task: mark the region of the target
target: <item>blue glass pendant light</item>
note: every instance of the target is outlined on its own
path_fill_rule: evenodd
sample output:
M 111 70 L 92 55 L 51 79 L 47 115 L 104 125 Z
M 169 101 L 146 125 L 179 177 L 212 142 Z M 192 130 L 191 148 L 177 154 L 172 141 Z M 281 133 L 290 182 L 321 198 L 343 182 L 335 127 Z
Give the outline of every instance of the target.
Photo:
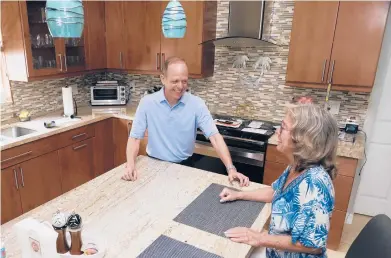
M 80 38 L 82 34 L 84 25 L 84 14 L 83 5 L 81 0 L 47 0 L 46 7 L 46 21 L 50 32 L 53 38 Z
M 167 38 L 182 38 L 185 36 L 187 24 L 185 11 L 179 1 L 175 0 L 171 0 L 167 5 L 167 6 L 163 14 L 162 23 L 162 29 L 163 35 Z

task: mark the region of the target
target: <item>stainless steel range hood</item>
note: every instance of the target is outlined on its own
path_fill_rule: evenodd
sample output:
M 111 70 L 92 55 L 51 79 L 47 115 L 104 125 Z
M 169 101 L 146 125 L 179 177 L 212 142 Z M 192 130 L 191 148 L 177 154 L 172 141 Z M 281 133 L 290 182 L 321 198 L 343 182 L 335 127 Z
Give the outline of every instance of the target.
M 270 1 L 263 0 L 261 1 L 229 1 L 228 35 L 226 37 L 218 38 L 206 41 L 202 43 L 213 42 L 217 46 L 240 47 L 253 47 L 267 45 L 277 45 L 277 41 L 270 37 L 271 23 L 270 25 L 271 9 L 267 6 L 274 4 Z

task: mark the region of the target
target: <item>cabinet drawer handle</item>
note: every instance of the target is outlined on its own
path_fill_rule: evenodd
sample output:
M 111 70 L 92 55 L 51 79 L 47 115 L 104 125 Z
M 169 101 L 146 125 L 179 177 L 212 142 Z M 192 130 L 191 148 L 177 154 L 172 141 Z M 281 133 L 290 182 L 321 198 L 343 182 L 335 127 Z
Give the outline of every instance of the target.
M 329 78 L 329 82 L 327 83 L 331 84 L 332 83 L 333 75 L 335 64 L 335 60 L 333 60 L 331 69 Z
M 83 148 L 87 146 L 87 144 L 84 144 L 73 148 L 73 150 L 77 150 Z
M 161 69 L 162 71 L 165 64 L 165 53 L 162 53 L 161 56 L 162 56 L 161 61 Z
M 28 155 L 32 153 L 32 151 L 28 151 L 28 152 L 15 156 L 4 160 L 1 161 L 4 162 L 5 162 L 18 158 Z
M 160 61 L 161 63 L 160 58 L 160 53 L 157 53 L 156 62 L 156 69 L 159 70 L 160 70 Z
M 62 60 L 62 56 L 63 55 L 59 54 L 58 55 L 60 59 L 60 71 L 63 71 Z
M 65 67 L 65 71 L 67 71 L 67 57 L 68 56 L 64 55 L 64 61 Z
M 87 134 L 86 133 L 83 133 L 76 135 L 71 138 L 74 139 L 75 139 L 83 136 Z
M 325 59 L 323 64 L 322 75 L 321 82 L 323 82 L 324 81 L 325 71 L 327 60 L 328 59 Z
M 14 174 L 15 182 L 16 189 L 19 189 L 18 181 L 17 177 L 17 173 L 16 169 L 13 169 Z
M 22 167 L 19 167 L 19 168 L 21 175 L 22 183 L 22 187 L 24 187 L 24 176 Z

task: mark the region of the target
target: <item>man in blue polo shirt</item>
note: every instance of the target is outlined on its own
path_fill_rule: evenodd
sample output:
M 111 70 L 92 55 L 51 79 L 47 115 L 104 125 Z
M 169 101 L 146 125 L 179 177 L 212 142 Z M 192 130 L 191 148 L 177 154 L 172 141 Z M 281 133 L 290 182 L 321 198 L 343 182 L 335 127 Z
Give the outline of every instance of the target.
M 201 129 L 206 137 L 210 139 L 211 143 L 222 161 L 226 167 L 229 181 L 231 182 L 235 180 L 239 181 L 241 186 L 248 186 L 250 179 L 237 171 L 232 162 L 231 156 L 222 136 L 220 135 L 211 115 L 202 99 L 186 92 L 188 79 L 188 69 L 184 59 L 173 57 L 166 60 L 161 77 L 161 81 L 164 86 L 160 91 L 146 96 L 142 98 L 137 109 L 131 132 L 128 140 L 127 149 L 127 159 L 126 170 L 122 178 L 131 181 L 137 180 L 138 173 L 135 167 L 135 161 L 139 150 L 140 142 L 144 135 L 147 128 L 148 130 L 148 137 L 147 154 L 151 157 L 166 161 L 183 164 L 188 164 L 188 160 L 192 155 L 195 147 L 196 133 L 197 128 Z

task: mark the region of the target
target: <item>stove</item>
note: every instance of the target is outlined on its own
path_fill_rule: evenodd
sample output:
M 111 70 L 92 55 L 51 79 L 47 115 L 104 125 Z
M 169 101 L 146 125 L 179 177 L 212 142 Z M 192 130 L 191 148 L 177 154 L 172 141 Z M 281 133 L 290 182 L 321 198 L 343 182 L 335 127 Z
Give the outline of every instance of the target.
M 264 162 L 268 139 L 274 134 L 277 124 L 272 122 L 259 120 L 248 120 L 230 116 L 212 115 L 220 134 L 222 135 L 229 150 L 234 164 L 238 171 L 249 177 L 252 182 L 263 183 Z M 225 175 L 227 174 L 225 167 L 214 150 L 209 140 L 204 136 L 202 132 L 198 130 L 196 137 L 196 147 L 192 159 L 195 167 L 201 169 Z

